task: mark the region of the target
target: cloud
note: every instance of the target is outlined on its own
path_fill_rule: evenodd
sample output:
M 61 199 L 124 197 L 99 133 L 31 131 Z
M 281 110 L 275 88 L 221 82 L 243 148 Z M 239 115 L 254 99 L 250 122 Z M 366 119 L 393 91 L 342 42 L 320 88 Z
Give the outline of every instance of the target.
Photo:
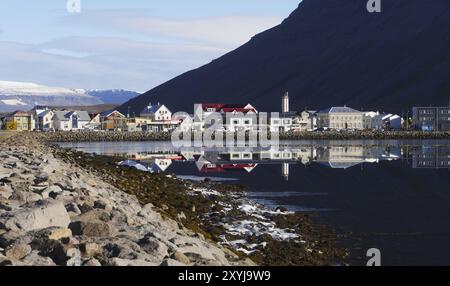
M 213 47 L 193 45 L 149 43 L 117 38 L 109 38 L 69 37 L 38 45 L 33 45 L 4 42 L 0 42 L 0 79 L 37 82 L 43 84 L 76 88 L 124 88 L 136 90 L 147 90 L 168 80 L 186 71 L 197 67 L 215 58 L 225 51 Z
M 278 24 L 282 20 L 276 17 L 242 16 L 226 16 L 211 18 L 189 19 L 174 19 L 156 18 L 140 11 L 83 11 L 82 13 L 69 15 L 59 19 L 54 25 L 70 31 L 79 31 L 75 34 L 86 36 L 58 38 L 42 44 L 25 44 L 6 42 L 0 42 L 0 79 L 35 82 L 48 85 L 78 88 L 123 88 L 135 90 L 148 90 L 182 73 L 203 65 L 246 42 L 254 35 Z
M 222 48 L 234 48 L 245 43 L 254 35 L 270 28 L 280 23 L 281 19 L 279 17 L 259 16 L 246 15 L 228 16 L 192 19 L 173 19 L 153 17 L 142 12 L 132 11 L 126 11 L 106 10 L 104 11 L 87 11 L 64 20 L 66 24 L 77 25 L 83 25 L 95 28 L 111 29 L 151 38 L 162 38 L 167 40 L 207 44 Z

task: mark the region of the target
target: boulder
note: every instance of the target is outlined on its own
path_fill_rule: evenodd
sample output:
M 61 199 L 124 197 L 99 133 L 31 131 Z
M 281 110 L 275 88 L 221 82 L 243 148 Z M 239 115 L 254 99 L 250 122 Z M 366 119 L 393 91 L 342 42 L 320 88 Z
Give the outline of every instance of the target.
M 171 258 L 186 265 L 189 265 L 191 262 L 189 258 L 183 253 L 179 251 L 176 251 L 172 254 Z
M 166 259 L 159 265 L 162 266 L 167 266 L 184 267 L 188 265 L 184 264 L 183 263 L 173 259 L 168 258 L 170 259 Z
M 113 237 L 116 232 L 113 226 L 105 222 L 98 220 L 92 221 L 77 221 L 70 223 L 69 227 L 74 235 L 83 235 L 89 237 Z
M 7 229 L 29 231 L 42 229 L 50 227 L 60 227 L 67 228 L 70 222 L 70 219 L 64 206 L 61 202 L 49 201 L 40 201 L 32 204 L 28 204 L 25 208 L 0 216 L 0 224 L 3 224 Z
M 14 244 L 6 248 L 4 254 L 5 252 L 6 257 L 13 259 L 20 260 L 26 256 L 30 253 L 31 253 L 32 249 L 30 245 L 23 243 L 16 243 L 18 244 Z
M 82 251 L 84 256 L 88 257 L 92 257 L 102 253 L 102 247 L 96 243 L 91 243 L 87 242 L 82 244 L 81 245 L 80 247 Z
M 94 258 L 92 258 L 88 260 L 83 263 L 82 266 L 84 266 L 97 267 L 102 266 L 100 262 L 96 259 Z
M 50 257 L 41 256 L 38 251 L 32 251 L 31 253 L 24 258 L 23 258 L 22 262 L 26 265 L 33 266 L 56 266 L 56 265 Z

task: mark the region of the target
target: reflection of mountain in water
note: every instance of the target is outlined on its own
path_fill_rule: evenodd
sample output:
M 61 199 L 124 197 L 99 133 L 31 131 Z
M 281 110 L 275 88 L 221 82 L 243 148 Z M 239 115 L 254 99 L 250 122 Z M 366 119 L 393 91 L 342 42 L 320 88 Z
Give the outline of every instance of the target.
M 367 146 L 345 145 L 319 146 L 312 145 L 308 146 L 281 148 L 226 148 L 209 150 L 204 148 L 196 148 L 176 150 L 155 150 L 151 152 L 140 152 L 127 154 L 127 158 L 140 162 L 137 167 L 136 162 L 128 160 L 120 163 L 152 172 L 165 172 L 174 161 L 183 162 L 194 162 L 200 173 L 251 172 L 259 165 L 275 164 L 280 165 L 281 175 L 288 180 L 290 165 L 303 165 L 307 167 L 312 164 L 317 164 L 335 169 L 347 169 L 365 163 L 378 163 L 382 161 L 389 161 L 412 158 L 413 168 L 450 168 L 450 146 L 417 146 L 413 147 L 387 146 Z

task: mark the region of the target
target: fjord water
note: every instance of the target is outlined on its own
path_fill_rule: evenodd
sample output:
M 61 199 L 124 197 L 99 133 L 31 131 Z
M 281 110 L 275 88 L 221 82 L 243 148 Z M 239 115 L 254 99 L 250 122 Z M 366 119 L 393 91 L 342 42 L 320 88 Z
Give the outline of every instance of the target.
M 255 200 L 273 207 L 282 206 L 292 210 L 312 213 L 315 221 L 337 231 L 340 235 L 339 244 L 350 249 L 351 255 L 349 262 L 356 265 L 364 265 L 368 259 L 365 254 L 369 248 L 378 248 L 381 252 L 383 265 L 450 265 L 450 188 L 450 141 L 416 141 L 282 141 L 280 157 L 270 150 L 251 150 L 250 158 L 234 158 L 229 149 L 206 150 L 201 148 L 189 150 L 177 150 L 168 142 L 108 142 L 86 143 L 60 143 L 64 147 L 75 148 L 86 152 L 110 155 L 121 155 L 137 161 L 150 171 L 174 173 L 183 178 L 200 179 L 208 178 L 226 183 L 246 185 Z

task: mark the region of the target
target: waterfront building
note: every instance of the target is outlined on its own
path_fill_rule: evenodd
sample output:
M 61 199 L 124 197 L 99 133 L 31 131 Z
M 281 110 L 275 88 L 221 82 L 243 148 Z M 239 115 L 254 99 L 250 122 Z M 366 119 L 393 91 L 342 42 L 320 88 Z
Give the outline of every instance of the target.
M 364 123 L 364 113 L 348 107 L 344 106 L 345 107 L 331 107 L 317 112 L 317 128 L 326 128 L 338 130 L 351 129 L 359 130 L 363 129 Z
M 382 117 L 383 123 L 386 129 L 394 130 L 398 130 L 402 129 L 403 123 L 404 121 L 402 117 L 398 115 L 394 114 L 387 114 Z
M 243 104 L 203 103 L 195 105 L 195 116 L 199 116 L 202 118 L 195 118 L 194 122 L 202 122 L 202 127 L 207 128 L 220 123 L 224 125 L 224 129 L 229 131 L 246 130 L 252 129 L 257 126 L 258 120 L 257 116 L 258 112 L 251 104 Z M 216 115 L 219 114 L 221 118 L 213 118 L 212 116 Z M 217 122 L 216 120 L 220 120 L 222 122 Z
M 376 130 L 383 129 L 384 127 L 383 120 L 384 114 L 380 114 L 379 112 L 375 112 L 371 111 L 372 112 L 365 112 L 364 115 L 364 124 L 363 128 L 365 129 Z
M 54 111 L 49 109 L 44 110 L 40 112 L 39 113 L 37 109 L 35 112 L 36 113 L 35 117 L 36 125 L 36 129 L 42 131 L 48 131 L 53 129 L 53 119 L 55 115 Z
M 101 127 L 102 130 L 113 131 L 122 131 L 126 130 L 128 121 L 127 117 L 118 111 L 117 110 L 113 110 L 111 111 L 107 111 L 100 113 L 100 117 Z
M 140 117 L 152 119 L 152 122 L 158 121 L 159 122 L 167 121 L 171 121 L 172 117 L 172 112 L 163 104 L 157 103 L 156 105 L 152 105 L 151 102 L 147 107 L 142 110 L 140 114 Z
M 53 111 L 52 123 L 51 124 L 53 130 L 60 131 L 72 131 L 85 129 L 85 127 L 91 120 L 88 111 L 82 111 L 78 110 L 74 111 L 69 111 L 65 110 L 63 111 Z
M 450 131 L 450 107 L 413 107 L 412 111 L 412 115 L 413 125 L 416 129 L 424 131 Z
M 6 117 L 5 120 L 5 130 L 24 131 L 31 131 L 35 130 L 35 123 L 33 114 L 29 112 L 20 111 L 16 111 Z

